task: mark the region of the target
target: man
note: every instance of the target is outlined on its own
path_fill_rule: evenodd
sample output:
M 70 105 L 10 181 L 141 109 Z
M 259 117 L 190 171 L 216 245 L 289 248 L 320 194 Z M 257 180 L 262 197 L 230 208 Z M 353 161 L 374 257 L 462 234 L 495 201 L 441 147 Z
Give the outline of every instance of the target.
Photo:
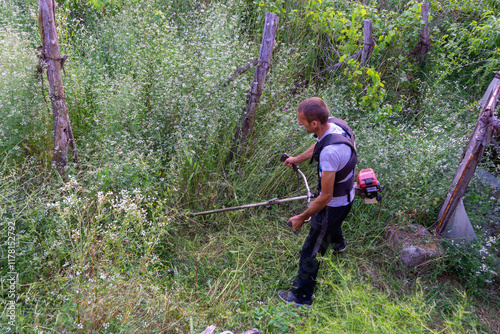
M 314 97 L 301 102 L 298 108 L 297 113 L 299 125 L 304 127 L 307 132 L 314 134 L 318 141 L 303 153 L 295 157 L 289 157 L 283 164 L 292 167 L 308 160 L 316 160 L 318 164 L 319 188 L 320 194 L 303 213 L 290 218 L 293 230 L 298 230 L 310 216 L 311 218 L 311 228 L 302 248 L 298 274 L 291 291 L 278 291 L 279 297 L 288 303 L 299 305 L 312 305 L 314 288 L 319 267 L 319 263 L 315 256 L 319 253 L 323 256 L 331 243 L 336 251 L 341 252 L 346 249 L 346 245 L 341 228 L 342 223 L 350 211 L 354 197 L 354 184 L 355 166 L 357 161 L 354 140 L 354 134 L 347 124 L 339 119 L 329 118 L 329 111 L 325 102 L 321 98 Z

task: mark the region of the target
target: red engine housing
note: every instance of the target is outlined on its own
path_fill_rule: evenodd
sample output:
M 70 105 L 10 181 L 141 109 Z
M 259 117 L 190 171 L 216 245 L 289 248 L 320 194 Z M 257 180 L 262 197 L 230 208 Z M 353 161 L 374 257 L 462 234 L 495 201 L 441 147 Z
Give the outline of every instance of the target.
M 359 172 L 358 177 L 358 184 L 359 190 L 363 193 L 369 198 L 376 198 L 380 189 L 380 184 L 377 179 L 375 172 L 370 168 L 364 169 Z

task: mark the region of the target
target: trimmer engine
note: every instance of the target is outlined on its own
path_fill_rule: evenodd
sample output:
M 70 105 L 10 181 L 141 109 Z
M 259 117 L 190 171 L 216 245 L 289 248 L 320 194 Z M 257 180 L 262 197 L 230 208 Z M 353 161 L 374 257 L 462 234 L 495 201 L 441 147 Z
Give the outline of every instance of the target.
M 363 198 L 364 198 L 365 204 L 370 204 L 379 202 L 382 198 L 378 193 L 382 191 L 380 184 L 377 179 L 375 172 L 370 168 L 364 169 L 359 172 L 357 180 L 357 185 L 356 189 Z

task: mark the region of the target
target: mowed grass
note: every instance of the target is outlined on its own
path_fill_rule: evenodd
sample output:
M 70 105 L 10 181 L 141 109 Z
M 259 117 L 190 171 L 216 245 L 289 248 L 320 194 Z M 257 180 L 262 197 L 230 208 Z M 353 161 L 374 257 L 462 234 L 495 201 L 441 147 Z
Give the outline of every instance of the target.
M 17 184 L 14 189 L 25 189 L 24 201 L 18 201 L 23 207 L 44 189 L 50 204 L 56 197 L 68 201 L 72 193 L 81 194 L 79 202 L 67 209 L 62 203 L 59 213 L 49 214 L 42 225 L 36 216 L 47 208 L 47 202 L 37 206 L 30 202 L 18 224 L 21 255 L 18 295 L 19 330 L 90 332 L 139 332 L 198 333 L 210 324 L 236 332 L 256 327 L 266 333 L 392 332 L 396 333 L 485 331 L 495 325 L 496 295 L 489 293 L 489 301 L 472 296 L 452 277 L 440 274 L 440 261 L 414 269 L 404 268 L 397 258 L 397 252 L 385 239 L 386 222 L 375 217 L 388 217 L 380 213 L 383 205 L 367 206 L 357 199 L 353 211 L 343 225 L 349 249 L 340 255 L 329 252 L 323 257 L 313 309 L 299 308 L 284 304 L 277 296 L 278 289 L 289 289 L 296 274 L 300 249 L 307 230 L 295 235 L 285 225 L 286 217 L 303 209 L 304 203 L 286 204 L 274 207 L 272 211 L 262 208 L 226 213 L 193 219 L 170 213 L 170 208 L 159 201 L 143 199 L 139 193 L 111 196 L 86 194 L 84 186 L 76 178 L 65 183 L 49 180 L 27 187 Z M 3 192 L 14 197 L 15 191 Z

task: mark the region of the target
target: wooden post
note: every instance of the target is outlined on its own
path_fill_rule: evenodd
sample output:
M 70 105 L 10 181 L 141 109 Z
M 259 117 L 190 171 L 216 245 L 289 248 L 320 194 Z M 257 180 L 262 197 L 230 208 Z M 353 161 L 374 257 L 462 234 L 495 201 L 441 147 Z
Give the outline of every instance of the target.
M 363 67 L 367 64 L 370 58 L 374 48 L 375 44 L 375 42 L 372 36 L 373 32 L 373 28 L 372 21 L 370 20 L 364 20 L 364 46 L 362 50 L 360 61 L 360 65 Z
M 278 15 L 271 13 L 266 13 L 265 18 L 265 24 L 258 62 L 251 88 L 247 96 L 246 106 L 242 114 L 242 122 L 240 126 L 238 126 L 234 137 L 233 146 L 230 153 L 229 162 L 237 152 L 239 147 L 243 147 L 251 130 L 253 120 L 259 103 L 263 88 L 270 66 L 273 48 L 275 44 L 275 39 L 278 27 Z
M 321 76 L 326 73 L 335 71 L 347 63 L 351 59 L 359 60 L 361 66 L 366 66 L 370 58 L 374 48 L 375 44 L 373 37 L 373 26 L 371 20 L 364 20 L 364 45 L 362 49 L 353 55 L 350 56 L 343 61 L 330 66 L 320 72 L 316 75 L 309 79 L 299 82 L 295 84 L 292 90 L 295 93 L 300 87 L 305 86 L 309 84 L 310 80 Z
M 420 40 L 411 53 L 412 57 L 413 56 L 419 55 L 421 61 L 430 48 L 430 41 L 428 23 L 430 7 L 429 3 L 423 3 L 421 6 L 421 20 L 424 22 L 424 26 L 420 34 Z
M 353 55 L 350 56 L 343 61 L 335 64 L 328 67 L 324 70 L 320 72 L 320 75 L 329 72 L 336 70 L 347 63 L 351 59 L 359 60 L 361 66 L 365 66 L 368 62 L 370 58 L 374 48 L 375 44 L 373 37 L 373 26 L 372 21 L 367 19 L 368 20 L 364 20 L 364 45 L 362 49 Z
M 65 99 L 65 94 L 62 82 L 61 70 L 67 57 L 61 57 L 58 37 L 55 20 L 55 0 L 39 0 L 39 26 L 42 43 L 41 60 L 47 63 L 47 76 L 49 84 L 50 97 L 53 111 L 54 127 L 54 153 L 53 160 L 56 164 L 57 169 L 62 173 L 68 161 L 68 155 L 69 145 L 72 145 L 73 155 L 76 162 L 77 160 L 77 153 L 69 118 L 68 108 Z
M 421 19 L 425 24 L 420 36 L 421 38 L 421 43 L 422 47 L 420 51 L 420 54 L 421 60 L 430 48 L 430 42 L 429 31 L 428 22 L 429 18 L 430 4 L 428 3 L 423 3 L 421 7 Z
M 494 111 L 496 106 L 496 102 L 500 93 L 500 73 L 497 72 L 485 95 L 482 100 L 484 102 L 482 110 L 471 138 L 465 150 L 455 175 L 452 181 L 452 185 L 440 210 L 438 217 L 438 225 L 435 233 L 440 236 L 446 228 L 460 200 L 461 200 L 481 158 L 484 152 L 485 148 L 490 142 L 493 129 Z

